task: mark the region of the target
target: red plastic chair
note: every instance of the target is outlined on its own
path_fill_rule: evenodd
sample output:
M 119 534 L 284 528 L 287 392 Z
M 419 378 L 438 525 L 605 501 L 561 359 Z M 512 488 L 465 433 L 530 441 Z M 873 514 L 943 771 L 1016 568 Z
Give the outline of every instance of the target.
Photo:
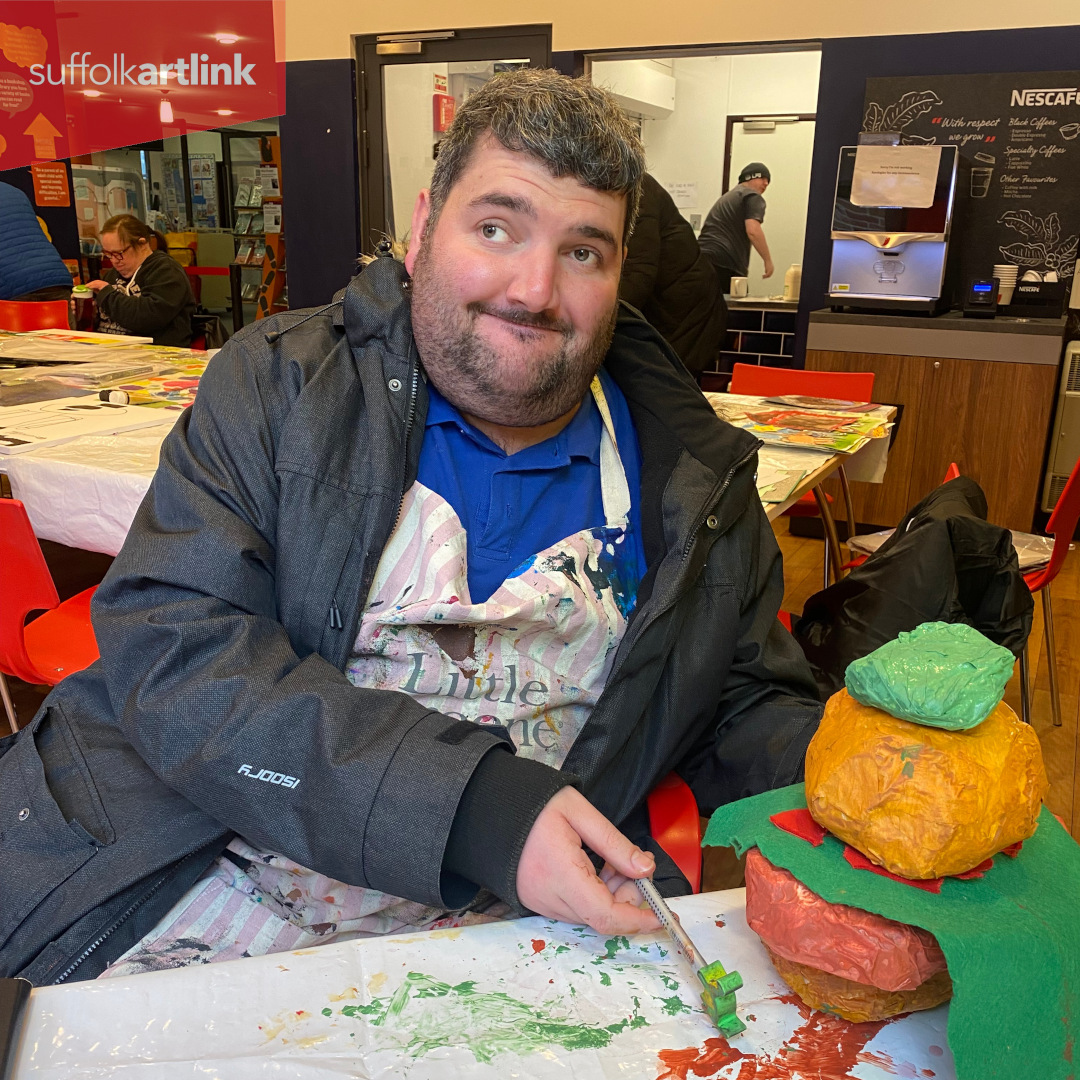
M 689 882 L 694 893 L 699 892 L 701 887 L 702 861 L 700 818 L 696 801 L 688 785 L 676 773 L 670 773 L 650 793 L 647 800 L 651 835 L 672 859 Z
M 70 673 L 86 668 L 98 658 L 99 652 L 90 619 L 90 601 L 96 587 L 84 591 L 61 603 L 22 501 L 0 498 L 0 676 L 6 674 L 36 685 L 55 685 Z M 0 687 L 12 732 L 18 731 L 17 720 L 7 687 L 5 683 Z M 26 617 L 33 611 L 46 612 L 27 625 Z
M 48 301 L 0 301 L 0 330 L 19 332 L 48 329 L 69 329 L 68 310 L 68 302 L 64 300 Z
M 857 555 L 842 566 L 842 570 L 846 572 L 865 563 L 868 557 L 867 555 Z M 954 461 L 948 468 L 944 477 L 943 483 L 947 483 L 959 477 L 961 474 L 957 465 Z
M 1053 721 L 1054 726 L 1062 725 L 1056 667 L 1056 649 L 1054 633 L 1050 586 L 1063 565 L 1080 518 L 1080 460 L 1077 461 L 1048 520 L 1046 531 L 1054 536 L 1054 543 L 1049 562 L 1044 568 L 1033 570 L 1023 576 L 1032 594 L 1041 592 Z M 1026 644 L 1020 658 L 1021 703 L 1023 721 L 1030 723 L 1030 710 L 1027 651 Z
M 790 394 L 857 401 L 872 401 L 874 372 L 842 372 L 770 367 L 735 363 L 728 389 L 730 393 L 765 397 Z M 836 580 L 840 579 L 843 569 L 839 551 L 834 551 L 829 536 L 836 529 L 828 505 L 833 499 L 819 487 L 804 495 L 784 513 L 788 516 L 817 516 L 820 512 L 826 525 L 825 531 L 824 586 L 829 587 L 831 565 Z M 853 535 L 855 527 L 853 503 L 845 470 L 841 465 L 838 472 L 845 499 L 849 535 Z

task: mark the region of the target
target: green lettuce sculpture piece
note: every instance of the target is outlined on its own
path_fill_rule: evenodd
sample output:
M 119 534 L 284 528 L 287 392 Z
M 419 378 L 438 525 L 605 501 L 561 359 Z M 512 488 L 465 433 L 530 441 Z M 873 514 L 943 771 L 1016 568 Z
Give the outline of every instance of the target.
M 966 730 L 981 724 L 1001 700 L 1014 666 L 1014 655 L 968 625 L 929 622 L 899 636 L 848 666 L 844 681 L 850 695 L 864 705 L 877 707 L 895 717 L 948 730 Z

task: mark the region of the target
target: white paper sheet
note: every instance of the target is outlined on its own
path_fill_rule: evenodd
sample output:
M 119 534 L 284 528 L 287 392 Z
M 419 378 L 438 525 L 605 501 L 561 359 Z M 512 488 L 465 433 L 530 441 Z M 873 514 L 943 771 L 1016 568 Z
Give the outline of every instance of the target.
M 926 208 L 933 204 L 942 147 L 937 145 L 923 146 L 888 146 L 860 145 L 856 151 L 850 198 L 853 205 L 874 207 L 887 206 Z
M 369 939 L 273 956 L 34 991 L 14 1073 L 15 1080 L 172 1080 L 197 1076 L 239 1080 L 268 1076 L 307 1080 L 407 1077 L 413 1080 L 526 1077 L 639 1080 L 700 1075 L 732 1080 L 755 1058 L 774 1076 L 815 1077 L 845 1058 L 850 1066 L 834 1074 L 873 1080 L 900 1075 L 955 1080 L 945 1035 L 947 1006 L 883 1025 L 852 1025 L 796 1004 L 745 921 L 743 889 L 678 899 L 671 904 L 705 956 L 740 972 L 746 985 L 736 995 L 747 1032 L 726 1044 L 697 1002 L 690 974 L 663 935 L 606 939 L 592 931 L 538 918 L 402 937 Z M 812 1072 L 794 1068 L 804 1058 Z

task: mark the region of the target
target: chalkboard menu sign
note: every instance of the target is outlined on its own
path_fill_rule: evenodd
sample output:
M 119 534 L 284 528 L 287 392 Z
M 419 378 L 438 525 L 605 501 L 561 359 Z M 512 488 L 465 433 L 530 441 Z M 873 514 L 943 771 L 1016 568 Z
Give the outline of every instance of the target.
M 952 243 L 960 242 L 962 278 L 990 276 L 993 264 L 1012 264 L 1031 279 L 1068 281 L 1073 275 L 1080 232 L 1080 71 L 944 76 L 869 78 L 866 83 L 863 131 L 900 133 L 902 145 L 957 145 L 964 168 L 964 190 Z

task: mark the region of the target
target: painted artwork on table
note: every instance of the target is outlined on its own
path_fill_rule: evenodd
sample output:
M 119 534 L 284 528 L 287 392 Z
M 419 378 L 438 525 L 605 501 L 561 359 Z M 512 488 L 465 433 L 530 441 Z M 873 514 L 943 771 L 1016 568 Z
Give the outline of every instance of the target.
M 737 997 L 746 1032 L 729 1040 L 722 1037 L 703 1010 L 690 971 L 663 935 L 602 936 L 589 929 L 536 918 L 396 937 L 374 938 L 250 959 L 35 991 L 15 1075 L 20 1080 L 87 1080 L 105 1068 L 122 1069 L 127 1080 L 169 1080 L 199 1071 L 238 1080 L 279 1074 L 302 1080 L 339 1080 L 343 1076 L 429 1080 L 518 1077 L 647 1080 L 812 1080 L 820 1078 L 955 1080 L 946 1040 L 947 1007 L 882 1023 L 852 1024 L 802 1005 L 777 975 L 758 940 L 745 925 L 742 890 L 676 899 L 671 905 L 705 955 L 741 972 L 745 982 Z
M 17 454 L 60 443 L 85 435 L 95 435 L 135 429 L 160 424 L 163 418 L 160 413 L 140 407 L 82 397 L 71 397 L 12 406 L 0 412 L 0 454 Z

